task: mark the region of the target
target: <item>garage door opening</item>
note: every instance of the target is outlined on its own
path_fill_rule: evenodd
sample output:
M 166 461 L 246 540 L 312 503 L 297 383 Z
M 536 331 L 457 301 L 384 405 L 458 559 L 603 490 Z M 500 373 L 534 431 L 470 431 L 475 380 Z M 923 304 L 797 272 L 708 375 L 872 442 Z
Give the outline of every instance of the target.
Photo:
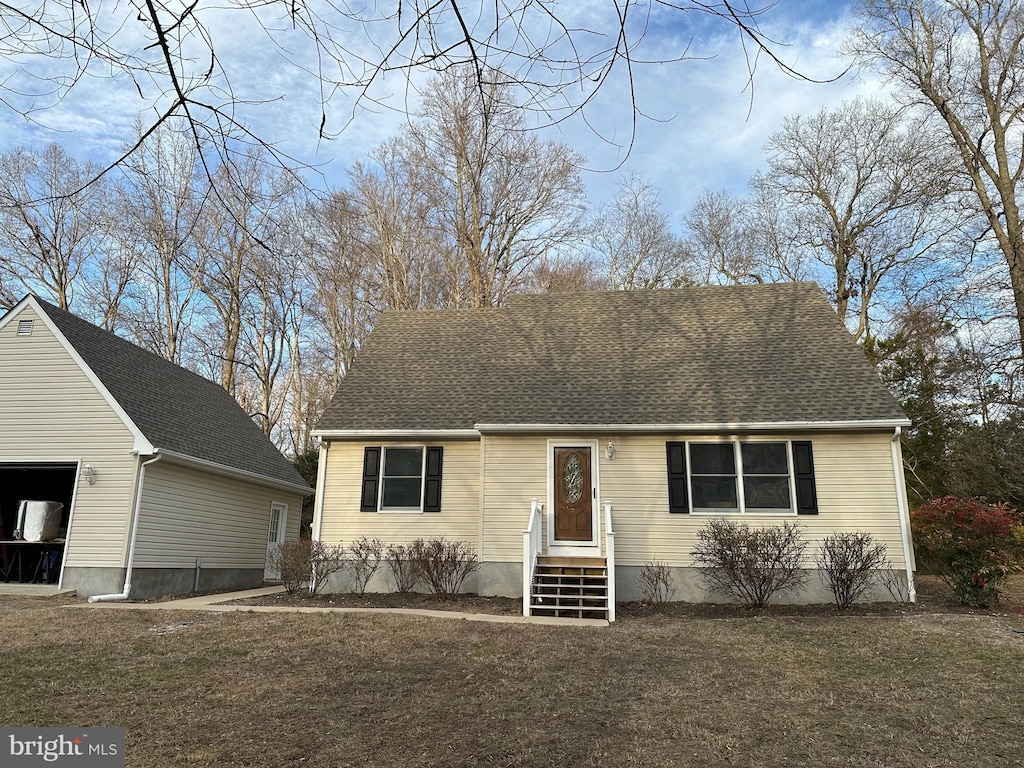
M 22 464 L 0 464 L 0 581 L 7 583 L 33 583 L 56 584 L 59 580 L 77 475 L 77 464 L 26 463 Z M 44 541 L 26 541 L 20 531 L 17 535 L 21 502 L 48 502 L 62 505 L 58 521 L 55 513 L 49 530 L 30 531 L 23 520 L 22 524 L 28 534 L 39 533 Z

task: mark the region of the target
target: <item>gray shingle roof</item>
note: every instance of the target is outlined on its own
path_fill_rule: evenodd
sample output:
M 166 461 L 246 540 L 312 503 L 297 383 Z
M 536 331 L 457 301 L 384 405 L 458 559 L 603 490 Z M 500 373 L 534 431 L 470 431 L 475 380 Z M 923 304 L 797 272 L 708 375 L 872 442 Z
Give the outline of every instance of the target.
M 219 385 L 151 353 L 37 297 L 40 306 L 154 447 L 246 471 L 291 484 L 307 485 L 301 476 L 229 394 Z
M 814 283 L 698 287 L 673 290 L 518 296 L 505 308 L 384 313 L 322 418 L 317 429 L 470 429 L 476 424 L 612 424 L 623 425 L 833 422 L 904 419 L 903 413 Z

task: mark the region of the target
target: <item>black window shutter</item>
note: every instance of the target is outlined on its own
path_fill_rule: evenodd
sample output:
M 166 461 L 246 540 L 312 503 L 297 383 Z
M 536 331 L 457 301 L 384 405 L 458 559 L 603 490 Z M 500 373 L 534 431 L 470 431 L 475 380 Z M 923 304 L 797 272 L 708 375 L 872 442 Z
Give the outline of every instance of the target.
M 818 511 L 812 449 L 811 441 L 792 441 L 794 464 L 794 470 L 797 499 L 797 513 L 801 515 L 817 515 Z
M 443 447 L 426 447 L 426 468 L 424 482 L 424 512 L 441 512 L 441 490 L 443 455 Z
M 364 454 L 360 511 L 376 512 L 380 478 L 380 469 L 381 447 L 365 447 Z
M 687 493 L 686 461 L 685 457 L 686 442 L 666 442 L 667 457 L 669 513 L 689 513 Z

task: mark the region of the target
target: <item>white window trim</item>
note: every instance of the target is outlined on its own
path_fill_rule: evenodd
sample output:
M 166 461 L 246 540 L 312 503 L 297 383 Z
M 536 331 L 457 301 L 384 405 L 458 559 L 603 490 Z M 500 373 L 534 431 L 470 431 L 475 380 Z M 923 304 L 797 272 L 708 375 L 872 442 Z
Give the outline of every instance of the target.
M 377 505 L 377 512 L 385 514 L 423 514 L 423 510 L 427 451 L 426 444 L 394 444 L 381 446 L 379 482 Z M 385 481 L 386 451 L 393 448 L 398 449 L 409 448 L 420 449 L 421 453 L 420 484 L 420 502 L 418 507 L 383 507 L 383 500 Z
M 685 453 L 687 490 L 691 513 L 700 516 L 757 516 L 774 517 L 797 516 L 795 479 L 792 440 L 766 436 L 735 436 L 714 440 L 687 440 Z M 786 444 L 790 498 L 790 509 L 764 509 L 746 510 L 745 501 L 741 444 L 757 442 L 782 443 Z M 699 508 L 695 506 L 692 486 L 692 476 L 690 456 L 691 444 L 721 444 L 726 443 L 733 445 L 738 509 Z

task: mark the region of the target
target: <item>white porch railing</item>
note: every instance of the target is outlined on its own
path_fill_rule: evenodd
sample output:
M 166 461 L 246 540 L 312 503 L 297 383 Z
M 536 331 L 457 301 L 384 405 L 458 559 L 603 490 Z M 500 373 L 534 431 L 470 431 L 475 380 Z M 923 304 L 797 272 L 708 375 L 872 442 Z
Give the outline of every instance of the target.
M 609 623 L 615 621 L 615 536 L 612 524 L 612 505 L 609 501 L 604 504 L 605 522 L 605 547 L 607 582 L 607 589 L 608 611 L 607 616 Z
M 532 498 L 530 515 L 528 525 L 523 534 L 523 616 L 531 616 L 531 591 L 533 574 L 535 570 L 538 557 L 542 550 L 542 520 L 543 504 Z

